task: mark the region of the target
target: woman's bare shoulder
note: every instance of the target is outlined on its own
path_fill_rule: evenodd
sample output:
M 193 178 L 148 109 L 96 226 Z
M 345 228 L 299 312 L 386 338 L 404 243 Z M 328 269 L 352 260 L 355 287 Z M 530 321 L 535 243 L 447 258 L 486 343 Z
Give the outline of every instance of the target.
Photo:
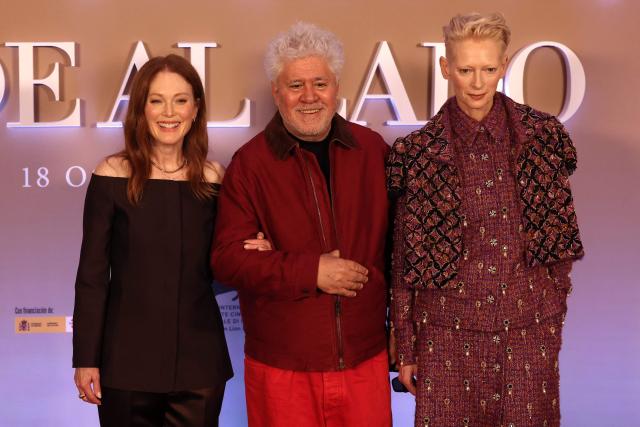
M 128 161 L 121 156 L 117 155 L 112 155 L 105 158 L 95 169 L 95 173 L 96 175 L 112 177 L 129 177 L 129 166 Z
M 212 183 L 222 183 L 223 177 L 224 177 L 225 169 L 221 164 L 215 161 L 206 161 L 204 167 L 204 175 L 207 182 Z

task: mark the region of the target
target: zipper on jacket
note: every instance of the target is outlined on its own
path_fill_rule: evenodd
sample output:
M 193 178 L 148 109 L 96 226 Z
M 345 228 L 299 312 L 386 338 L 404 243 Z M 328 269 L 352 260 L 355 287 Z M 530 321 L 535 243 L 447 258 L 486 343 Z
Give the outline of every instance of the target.
M 307 160 L 298 145 L 296 146 L 298 153 L 302 158 L 304 163 L 304 168 L 311 185 L 317 212 L 319 222 L 320 226 L 323 245 L 325 252 L 329 250 L 327 241 L 326 239 L 324 226 L 320 210 L 318 198 L 316 188 L 312 177 L 310 173 Z
M 341 321 L 341 298 L 337 295 L 334 302 L 336 323 L 336 329 L 338 352 L 338 369 L 342 371 L 345 367 L 344 360 Z M 303 159 L 305 171 L 309 180 L 311 185 L 322 235 L 323 244 L 325 251 L 329 250 L 325 234 L 324 224 L 321 215 L 317 193 L 314 181 L 309 170 L 308 162 L 301 149 L 297 146 L 298 153 Z M 334 224 L 336 243 L 338 242 L 337 235 L 337 225 L 335 218 L 333 195 L 334 191 L 330 191 L 330 195 L 331 211 Z M 333 168 L 331 168 L 331 172 L 330 180 L 332 186 L 333 184 Z M 331 145 L 329 148 L 330 164 L 331 166 Z
M 339 370 L 344 370 L 345 366 L 343 355 L 343 347 L 341 325 L 341 300 L 340 296 L 335 296 L 336 329 L 338 345 L 338 366 Z
M 335 299 L 336 330 L 338 349 L 338 366 L 339 370 L 343 370 L 345 368 L 343 343 L 341 325 L 341 297 L 336 294 Z M 334 236 L 337 248 L 340 248 L 340 242 L 338 236 L 338 224 L 336 220 L 334 205 L 334 194 L 336 190 L 334 183 L 334 174 L 335 170 L 331 148 L 330 144 L 329 149 L 330 177 L 330 184 L 332 188 L 330 192 L 330 206 L 334 228 Z

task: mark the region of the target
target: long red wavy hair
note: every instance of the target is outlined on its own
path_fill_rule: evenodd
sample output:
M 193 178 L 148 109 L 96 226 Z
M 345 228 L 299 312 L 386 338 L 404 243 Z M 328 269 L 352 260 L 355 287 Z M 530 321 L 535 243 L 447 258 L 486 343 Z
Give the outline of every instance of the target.
M 193 91 L 193 95 L 198 107 L 197 115 L 189 131 L 184 138 L 182 149 L 187 169 L 187 177 L 194 195 L 201 200 L 211 197 L 214 192 L 212 188 L 206 181 L 204 171 L 205 164 L 208 152 L 208 142 L 205 95 L 201 80 L 195 68 L 184 58 L 174 54 L 152 58 L 140 68 L 133 78 L 127 112 L 124 124 L 125 148 L 116 155 L 127 161 L 130 173 L 127 189 L 128 198 L 133 204 L 137 204 L 141 199 L 145 185 L 151 173 L 151 157 L 153 141 L 145 115 L 145 107 L 151 82 L 159 72 L 166 71 L 176 73 L 185 79 L 190 85 Z

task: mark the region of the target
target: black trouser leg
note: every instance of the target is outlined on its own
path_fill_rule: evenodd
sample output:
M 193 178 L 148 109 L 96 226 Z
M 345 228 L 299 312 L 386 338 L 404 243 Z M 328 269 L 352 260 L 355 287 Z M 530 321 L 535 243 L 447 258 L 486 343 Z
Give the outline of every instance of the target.
M 164 423 L 164 417 L 166 409 L 166 393 L 155 393 L 124 390 L 102 387 L 102 404 L 98 406 L 100 422 L 101 427 L 162 427 Z
M 223 383 L 220 387 L 164 393 L 141 392 L 115 389 L 102 387 L 102 405 L 98 406 L 101 427 L 217 427 L 225 387 Z
M 217 387 L 212 388 L 174 392 L 168 393 L 164 427 L 217 427 L 224 394 L 225 383 Z

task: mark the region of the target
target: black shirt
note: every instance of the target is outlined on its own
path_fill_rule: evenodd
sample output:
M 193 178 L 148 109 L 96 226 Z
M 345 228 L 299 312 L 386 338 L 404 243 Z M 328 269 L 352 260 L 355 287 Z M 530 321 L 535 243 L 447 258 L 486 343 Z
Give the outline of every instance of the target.
M 329 151 L 331 136 L 331 131 L 328 136 L 321 141 L 304 141 L 298 138 L 294 137 L 298 142 L 301 148 L 314 154 L 325 179 L 330 199 L 331 197 L 331 180 Z

